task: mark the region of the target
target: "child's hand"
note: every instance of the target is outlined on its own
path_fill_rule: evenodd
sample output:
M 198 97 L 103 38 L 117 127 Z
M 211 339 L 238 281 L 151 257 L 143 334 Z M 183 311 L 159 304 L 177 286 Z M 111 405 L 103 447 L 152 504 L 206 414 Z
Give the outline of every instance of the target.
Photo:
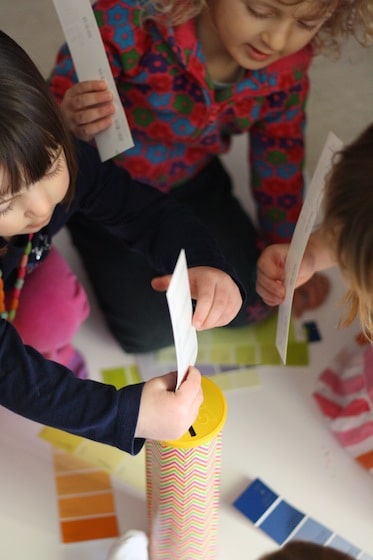
M 175 391 L 176 381 L 176 372 L 154 378 L 145 383 L 141 397 L 139 415 L 135 435 L 137 437 L 159 440 L 171 440 L 178 439 L 186 432 L 196 419 L 200 406 L 203 401 L 203 395 L 201 387 L 201 374 L 195 367 L 190 367 L 188 372 L 177 391 Z
M 289 244 L 276 244 L 267 247 L 259 257 L 257 267 L 257 275 L 256 290 L 266 304 L 272 306 L 279 305 L 284 300 L 285 294 L 285 263 L 289 248 Z M 323 275 L 315 273 L 315 264 L 312 251 L 305 251 L 299 270 L 294 293 L 293 306 L 295 316 L 300 317 L 307 310 L 313 309 L 322 304 L 329 292 L 329 280 Z
M 103 80 L 93 80 L 89 81 L 84 81 L 76 84 L 66 91 L 64 98 L 61 104 L 61 108 L 69 128 L 78 139 L 89 141 L 98 133 L 109 127 L 112 123 L 112 116 L 115 111 L 115 106 L 113 102 L 113 95 L 108 88 L 107 83 Z
M 242 299 L 240 291 L 238 287 L 231 277 L 226 273 L 218 269 L 210 267 L 199 266 L 188 269 L 191 295 L 192 299 L 196 300 L 196 304 L 192 322 L 193 326 L 198 330 L 202 330 L 225 325 L 232 321 L 239 311 L 242 304 Z M 168 287 L 171 278 L 171 274 L 166 276 L 160 277 L 152 279 L 152 287 L 158 291 L 165 291 Z
M 328 295 L 330 290 L 330 283 L 328 278 L 324 275 L 316 272 L 306 283 L 299 287 L 294 291 L 293 304 L 293 310 L 295 317 L 300 318 L 305 311 L 311 310 L 317 308 L 324 302 Z
M 284 300 L 285 294 L 285 264 L 289 248 L 289 244 L 274 244 L 265 248 L 258 259 L 257 268 L 257 273 L 256 290 L 266 304 L 272 306 L 279 305 Z M 296 282 L 296 287 L 300 286 L 309 280 L 315 272 L 313 259 L 305 252 L 303 259 L 300 266 L 298 276 Z
M 289 247 L 289 244 L 277 244 L 266 247 L 261 254 L 257 263 L 257 269 L 256 290 L 266 304 L 270 306 L 275 306 L 280 304 L 284 300 L 285 294 L 285 262 Z

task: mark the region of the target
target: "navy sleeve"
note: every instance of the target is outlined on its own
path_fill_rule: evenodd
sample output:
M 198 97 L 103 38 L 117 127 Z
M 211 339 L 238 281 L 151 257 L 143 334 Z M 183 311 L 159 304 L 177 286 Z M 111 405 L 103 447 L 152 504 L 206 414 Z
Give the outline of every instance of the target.
M 233 268 L 225 258 L 205 225 L 201 223 L 187 206 L 180 203 L 170 195 L 162 193 L 154 188 L 132 180 L 128 173 L 122 168 L 109 161 L 102 163 L 96 150 L 86 142 L 76 141 L 79 169 L 74 200 L 68 212 L 70 215 L 79 212 L 109 230 L 127 246 L 144 254 L 155 269 L 164 274 L 172 272 L 181 248 L 185 249 L 188 267 L 201 266 L 208 266 L 220 269 L 229 274 L 239 286 L 244 300 L 245 295 L 244 290 Z
M 83 380 L 75 378 L 72 372 L 60 364 L 47 360 L 33 348 L 24 345 L 14 327 L 5 320 L 0 320 L 0 404 L 18 414 L 34 421 L 103 443 L 111 445 L 132 454 L 136 454 L 141 450 L 144 440 L 134 438 L 138 415 L 143 384 L 132 385 L 119 390 L 112 386 L 91 380 Z

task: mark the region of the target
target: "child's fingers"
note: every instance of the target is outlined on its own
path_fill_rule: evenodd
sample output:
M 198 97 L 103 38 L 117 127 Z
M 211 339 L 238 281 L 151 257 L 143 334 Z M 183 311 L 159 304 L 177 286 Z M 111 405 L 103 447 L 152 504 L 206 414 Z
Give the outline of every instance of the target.
M 278 280 L 271 278 L 264 274 L 258 271 L 257 279 L 256 284 L 256 290 L 265 303 L 269 305 L 277 305 L 282 302 L 285 296 L 285 289 L 283 280 Z
M 87 80 L 76 83 L 68 91 L 72 92 L 72 94 L 77 95 L 84 93 L 93 92 L 98 92 L 109 91 L 108 85 L 105 80 Z
M 85 127 L 89 126 L 94 127 L 95 123 L 101 122 L 106 119 L 111 119 L 111 117 L 115 111 L 115 107 L 111 103 L 103 105 L 99 105 L 91 108 L 87 108 L 81 111 L 74 113 L 73 117 L 75 125 L 78 126 Z
M 295 316 L 299 317 L 306 311 L 314 309 L 320 306 L 324 302 L 328 295 L 330 290 L 330 283 L 328 278 L 322 274 L 315 274 L 309 281 L 295 290 L 293 302 L 293 311 Z
M 192 424 L 198 414 L 199 409 L 203 401 L 203 394 L 201 384 L 201 375 L 198 369 L 191 366 L 188 371 L 188 372 L 176 393 L 176 397 L 182 402 L 186 408 L 186 414 L 188 415 L 187 424 Z
M 194 326 L 198 329 L 207 322 L 213 322 L 218 320 L 222 314 L 222 309 L 219 307 L 214 299 L 215 292 L 212 286 L 209 282 L 203 283 L 199 283 L 197 280 L 196 286 L 191 286 L 192 298 L 196 300 L 195 309 L 192 322 Z M 152 287 L 157 291 L 166 291 L 169 285 L 172 275 L 154 278 L 153 278 L 151 282 Z
M 196 302 L 192 323 L 196 329 L 204 329 L 227 324 L 236 316 L 242 304 L 242 298 L 238 287 L 229 275 L 220 270 L 207 267 L 196 267 L 189 270 L 191 296 Z M 153 278 L 151 282 L 153 289 L 160 291 L 164 291 L 168 288 L 172 275 Z
M 214 286 L 208 285 L 204 286 L 199 290 L 195 310 L 193 316 L 193 324 L 197 330 L 206 329 L 226 325 L 236 316 L 239 311 L 242 304 L 242 298 L 238 287 L 227 274 L 227 283 L 223 282 L 216 282 Z
M 190 366 L 187 373 L 184 378 L 178 390 L 185 395 L 189 396 L 193 399 L 200 399 L 202 393 L 201 384 L 201 375 L 198 369 L 192 366 Z
M 172 275 L 165 275 L 165 276 L 153 278 L 151 282 L 152 288 L 157 291 L 162 291 L 160 292 L 166 291 L 169 285 Z
M 174 371 L 163 375 L 158 378 L 160 384 L 161 382 L 163 386 L 163 390 L 170 391 L 174 391 L 176 386 L 177 377 L 177 373 Z
M 92 92 L 82 93 L 78 95 L 74 95 L 70 100 L 70 109 L 80 113 L 84 112 L 91 108 L 94 109 L 98 109 L 102 108 L 106 112 L 110 111 L 111 114 L 115 111 L 115 107 L 113 101 L 113 94 L 109 90 L 101 92 Z
M 61 104 L 61 108 L 70 130 L 79 138 L 86 141 L 91 140 L 98 133 L 109 127 L 112 123 L 112 116 L 115 112 L 115 106 L 113 102 L 113 94 L 108 88 L 106 82 L 102 81 L 87 81 L 76 84 L 67 91 Z
M 256 290 L 266 304 L 273 306 L 282 302 L 285 296 L 284 278 L 285 274 L 284 265 L 285 261 L 284 252 L 279 250 L 277 246 L 267 247 L 260 257 L 257 264 L 257 269 Z
M 275 266 L 263 266 L 263 263 L 259 262 L 257 270 L 256 286 L 256 290 L 265 303 L 272 306 L 277 305 L 282 302 L 285 296 L 284 273 L 283 267 Z
M 81 140 L 88 141 L 92 140 L 94 136 L 100 132 L 107 129 L 112 123 L 111 117 L 106 117 L 108 118 L 103 118 L 92 123 L 72 126 L 70 127 L 75 136 Z

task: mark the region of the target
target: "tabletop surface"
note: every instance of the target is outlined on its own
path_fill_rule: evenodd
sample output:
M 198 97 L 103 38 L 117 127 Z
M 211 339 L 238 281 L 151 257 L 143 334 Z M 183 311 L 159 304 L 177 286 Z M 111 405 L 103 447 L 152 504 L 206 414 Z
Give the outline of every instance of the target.
M 330 529 L 357 547 L 373 556 L 373 478 L 348 455 L 331 434 L 312 397 L 317 376 L 341 347 L 350 341 L 358 331 L 358 324 L 342 331 L 337 328 L 338 304 L 343 288 L 339 275 L 332 275 L 333 291 L 327 303 L 317 313 L 309 314 L 319 327 L 322 340 L 309 345 L 309 364 L 305 366 L 254 366 L 259 382 L 251 387 L 225 391 L 229 411 L 223 431 L 222 476 L 218 536 L 218 560 L 256 559 L 262 554 L 276 548 L 277 544 L 263 531 L 252 524 L 233 504 L 255 478 L 259 478 L 294 507 Z M 1 408 L 0 517 L 1 534 L 0 557 L 58 560 L 104 560 L 112 537 L 62 544 L 52 446 L 39 436 L 42 427 Z M 146 529 L 146 511 L 145 488 L 131 486 L 114 475 L 110 477 L 116 517 L 120 533 L 130 528 Z M 103 365 L 116 365 L 126 359 L 105 332 L 87 323 L 78 337 L 77 344 L 83 349 L 94 377 Z M 98 319 L 93 311 L 93 324 Z

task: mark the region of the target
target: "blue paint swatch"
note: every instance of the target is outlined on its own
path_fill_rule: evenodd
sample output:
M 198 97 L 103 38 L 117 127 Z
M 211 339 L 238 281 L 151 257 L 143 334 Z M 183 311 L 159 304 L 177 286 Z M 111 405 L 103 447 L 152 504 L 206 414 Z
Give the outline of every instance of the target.
M 264 531 L 279 544 L 283 544 L 285 541 L 305 516 L 303 513 L 296 509 L 285 501 L 281 501 L 279 505 L 274 508 L 259 526 Z
M 256 523 L 273 503 L 278 499 L 278 495 L 274 492 L 259 479 L 255 479 L 245 491 L 233 504 L 233 505 L 254 523 Z
M 368 554 L 364 552 L 359 556 L 359 560 L 373 560 L 373 556 L 371 556 Z
M 310 321 L 308 322 L 304 322 L 302 326 L 304 327 L 306 331 L 307 341 L 311 343 L 313 342 L 317 342 L 321 340 L 321 336 L 316 323 L 314 321 Z
M 297 531 L 292 535 L 291 540 L 302 540 L 324 545 L 332 535 L 332 531 L 324 526 L 320 523 L 311 518 L 307 518 Z
M 371 556 L 318 522 L 305 514 L 288 503 L 259 479 L 255 479 L 250 485 L 235 501 L 233 505 L 244 515 L 277 543 L 281 545 L 290 540 L 303 540 L 331 547 L 346 553 L 359 560 L 373 560 Z
M 338 535 L 334 535 L 334 536 L 328 543 L 329 546 L 333 548 L 337 549 L 356 558 L 362 551 L 358 548 L 345 539 Z

